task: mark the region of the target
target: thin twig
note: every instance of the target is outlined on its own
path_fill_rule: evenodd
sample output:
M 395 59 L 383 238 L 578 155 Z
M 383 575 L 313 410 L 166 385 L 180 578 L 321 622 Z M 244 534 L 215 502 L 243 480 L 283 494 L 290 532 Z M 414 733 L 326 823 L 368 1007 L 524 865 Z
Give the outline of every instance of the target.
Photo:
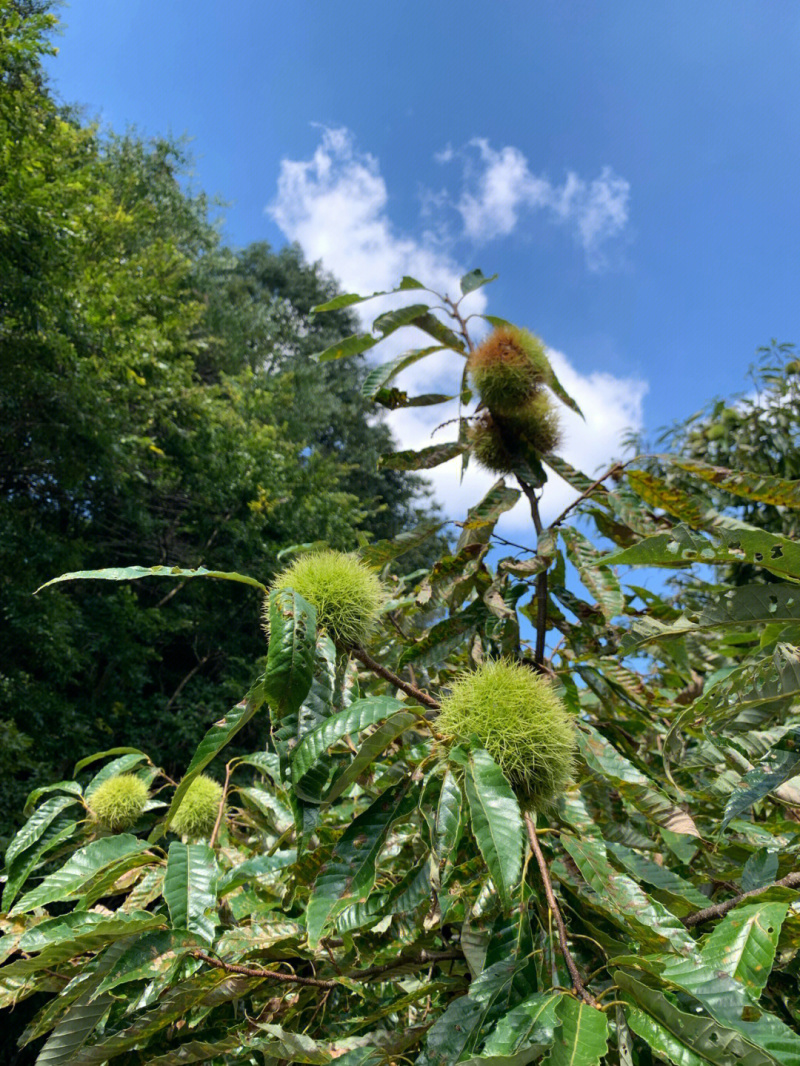
M 198 671 L 208 662 L 211 657 L 211 652 L 199 660 L 195 666 L 187 673 L 178 685 L 167 703 L 165 710 L 169 710 L 176 700 L 185 686 Z
M 792 888 L 800 888 L 800 872 L 796 871 L 787 875 L 782 879 L 771 884 L 742 893 L 729 900 L 710 906 L 684 918 L 682 923 L 688 928 L 692 928 L 715 918 L 722 917 L 739 904 L 742 900 L 758 894 L 769 888 L 781 887 Z
M 420 966 L 437 963 L 443 961 L 460 959 L 464 957 L 462 951 L 457 949 L 438 952 L 430 952 L 423 950 L 416 956 L 408 958 L 400 957 L 388 963 L 373 966 L 357 973 L 349 975 L 353 980 L 365 981 L 400 967 L 409 965 Z
M 287 983 L 331 989 L 337 988 L 337 981 L 298 976 L 294 974 L 281 973 L 273 970 L 262 970 L 225 962 L 221 959 L 216 959 L 202 951 L 196 950 L 189 953 L 195 958 L 202 960 L 214 967 L 233 973 Z
M 226 773 L 216 821 L 210 838 L 209 845 L 213 850 L 221 824 L 224 812 L 229 783 L 232 770 L 232 766 L 230 762 L 226 765 Z
M 561 951 L 571 978 L 574 991 L 585 1003 L 596 1008 L 597 1002 L 593 996 L 585 987 L 568 946 L 566 927 L 554 893 L 545 859 L 538 841 L 535 826 L 530 812 L 526 812 L 524 816 L 530 846 L 536 860 L 542 880 L 549 909 L 556 923 Z
M 560 515 L 549 525 L 548 529 L 553 529 L 560 525 L 561 523 L 577 505 L 592 494 L 608 477 L 617 472 L 621 472 L 634 459 L 630 459 L 627 463 L 620 462 L 616 462 L 599 478 L 595 481 L 564 509 Z
M 359 647 L 352 650 L 352 654 L 370 670 L 406 693 L 420 703 L 432 709 L 439 710 L 440 704 L 435 699 L 411 683 L 403 680 L 390 670 L 373 659 L 365 649 Z

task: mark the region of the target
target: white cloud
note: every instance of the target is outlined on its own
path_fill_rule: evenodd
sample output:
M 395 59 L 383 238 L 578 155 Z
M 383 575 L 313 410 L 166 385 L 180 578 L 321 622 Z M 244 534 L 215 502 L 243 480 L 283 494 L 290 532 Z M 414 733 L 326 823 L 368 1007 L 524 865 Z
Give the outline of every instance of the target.
M 389 197 L 377 158 L 358 149 L 349 130 L 324 130 L 319 145 L 310 160 L 282 160 L 276 196 L 267 210 L 288 238 L 299 243 L 309 261 L 320 260 L 347 291 L 369 292 L 393 287 L 405 273 L 416 277 L 443 293 L 458 294 L 458 279 L 466 270 L 429 227 L 417 237 L 398 233 L 388 214 Z M 513 147 L 494 154 L 486 144 L 481 158 L 490 164 L 473 207 L 465 208 L 465 225 L 485 226 L 487 232 L 510 232 L 521 205 L 531 205 L 538 196 L 556 216 L 575 225 L 588 252 L 626 218 L 627 184 L 607 173 L 588 185 L 571 174 L 559 191 L 531 174 L 523 155 Z M 560 381 L 586 413 L 586 424 L 564 407 L 564 458 L 589 474 L 619 455 L 623 430 L 642 426 L 642 405 L 646 383 L 605 373 L 580 374 L 562 352 L 549 352 Z M 442 406 L 399 409 L 387 417 L 400 448 L 421 448 L 431 443 L 455 439 L 456 426 L 437 427 L 458 415 L 457 401 Z M 459 458 L 428 473 L 445 513 L 459 520 L 497 478 L 471 465 L 462 483 Z M 452 395 L 458 391 L 464 361 L 448 350 L 437 353 L 405 370 L 395 383 L 412 394 L 438 392 Z M 553 517 L 577 494 L 559 479 L 553 478 L 546 488 L 543 503 L 544 518 Z M 532 538 L 529 515 L 522 503 L 502 519 L 500 527 L 510 538 Z M 376 313 L 395 301 L 383 299 L 355 307 L 366 329 Z M 385 361 L 409 344 L 397 333 L 378 348 L 378 359 Z M 465 299 L 464 309 L 478 314 L 486 308 L 487 290 L 481 288 Z M 410 294 L 402 293 L 398 302 L 406 303 Z M 615 179 L 625 186 L 614 190 Z
M 518 227 L 522 213 L 543 210 L 551 219 L 568 226 L 583 249 L 590 269 L 599 270 L 607 263 L 605 247 L 610 240 L 620 235 L 627 224 L 630 183 L 605 166 L 597 178 L 587 181 L 570 170 L 562 185 L 555 185 L 546 177 L 533 174 L 525 155 L 517 148 L 509 146 L 495 151 L 486 139 L 476 137 L 459 153 L 464 169 L 464 187 L 455 205 L 462 218 L 465 236 L 481 242 L 510 234 Z M 456 154 L 449 148 L 435 158 L 445 164 L 456 158 Z

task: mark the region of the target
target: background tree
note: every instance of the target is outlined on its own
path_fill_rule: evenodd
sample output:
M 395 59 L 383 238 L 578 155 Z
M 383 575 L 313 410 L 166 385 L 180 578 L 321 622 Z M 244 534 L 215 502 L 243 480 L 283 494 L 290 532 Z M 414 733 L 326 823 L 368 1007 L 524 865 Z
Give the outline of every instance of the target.
M 140 559 L 172 566 L 246 567 L 267 580 L 287 545 L 321 541 L 345 549 L 363 537 L 392 537 L 429 505 L 419 478 L 392 471 L 376 472 L 375 457 L 392 445 L 386 426 L 364 417 L 368 404 L 359 392 L 366 370 L 357 364 L 318 372 L 309 355 L 354 329 L 345 310 L 326 321 L 310 321 L 309 307 L 335 294 L 333 283 L 292 248 L 276 254 L 263 243 L 237 254 L 221 246 L 204 196 L 186 190 L 186 157 L 174 142 L 101 134 L 56 106 L 41 74 L 40 60 L 53 19 L 45 10 L 3 2 L 0 45 L 0 557 L 3 632 L 0 641 L 0 826 L 6 826 L 30 787 L 64 773 L 86 747 L 148 741 L 168 768 L 180 766 L 207 726 L 247 684 L 263 646 L 236 597 L 220 597 L 219 590 L 190 584 L 168 591 L 142 585 L 106 595 L 89 586 L 58 602 L 31 596 L 36 587 L 55 573 Z

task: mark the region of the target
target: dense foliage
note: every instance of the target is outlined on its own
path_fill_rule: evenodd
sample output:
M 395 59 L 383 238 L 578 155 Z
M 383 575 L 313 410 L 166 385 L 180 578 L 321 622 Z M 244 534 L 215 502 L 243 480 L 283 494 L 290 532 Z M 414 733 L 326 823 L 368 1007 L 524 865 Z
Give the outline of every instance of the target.
M 69 774 L 74 762 L 101 738 L 105 744 L 144 744 L 168 771 L 178 772 L 212 720 L 252 681 L 262 644 L 245 611 L 246 598 L 192 582 L 168 590 L 156 583 L 110 590 L 86 586 L 65 597 L 32 597 L 37 586 L 60 571 L 137 562 L 228 569 L 245 566 L 266 581 L 279 567 L 278 552 L 292 544 L 318 541 L 349 548 L 358 534 L 388 538 L 418 520 L 426 502 L 414 475 L 376 468 L 376 456 L 392 447 L 387 428 L 365 415 L 370 406 L 359 391 L 367 370 L 357 361 L 317 368 L 312 353 L 353 331 L 349 311 L 311 321 L 310 308 L 334 294 L 334 285 L 291 248 L 275 253 L 262 243 L 234 253 L 221 246 L 205 197 L 188 192 L 185 162 L 178 144 L 104 135 L 56 105 L 42 75 L 41 58 L 53 20 L 43 4 L 0 2 L 0 837 L 5 838 L 31 787 Z
M 771 473 L 726 468 L 687 453 L 616 463 L 596 480 L 503 430 L 516 466 L 465 514 L 459 539 L 427 567 L 404 568 L 402 555 L 436 534 L 431 523 L 359 547 L 360 561 L 393 583 L 367 648 L 340 634 L 337 644 L 285 572 L 270 592 L 259 579 L 232 573 L 207 574 L 254 589 L 246 618 L 257 630 L 260 594 L 267 599 L 269 642 L 265 670 L 244 699 L 210 727 L 176 782 L 142 750 L 116 749 L 82 759 L 72 777 L 30 795 L 27 820 L 6 853 L 0 1002 L 29 1012 L 21 1044 L 40 1064 L 325 1062 L 513 1065 L 800 1064 L 800 919 L 797 904 L 800 793 L 790 780 L 800 771 L 800 549 L 789 536 L 741 517 L 743 509 L 765 504 L 788 522 L 800 506 L 799 482 Z M 462 406 L 456 440 L 383 458 L 388 467 L 419 471 L 458 455 L 471 462 L 471 424 L 486 415 L 465 368 L 473 343 L 458 300 L 432 294 L 407 277 L 399 288 L 449 309 L 449 324 L 418 302 L 376 318 L 373 331 L 335 342 L 319 355 L 320 367 L 338 362 L 402 329 L 427 334 L 424 346 L 376 367 L 363 386 L 379 401 L 415 402 L 391 386 L 401 367 L 435 349 L 449 350 Z M 148 792 L 140 819 L 111 833 L 91 814 L 94 794 L 119 775 L 135 775 Z M 494 525 L 521 498 L 531 507 L 530 546 L 505 555 Z M 567 731 L 530 747 L 521 766 L 512 759 L 520 721 L 545 714 Z M 575 487 L 575 503 L 545 526 L 538 501 L 549 470 Z M 185 581 L 186 572 L 134 567 L 66 575 L 60 580 Z M 564 771 L 533 797 L 527 777 L 539 758 Z M 216 809 L 195 790 L 202 774 L 221 756 Z M 536 390 L 547 389 L 548 403 L 574 404 L 548 367 Z M 636 583 L 636 566 L 681 579 L 648 589 Z M 246 755 L 226 754 L 249 723 L 261 738 Z M 321 318 L 360 299 L 340 295 L 317 310 Z M 476 270 L 461 280 L 464 296 L 487 280 Z

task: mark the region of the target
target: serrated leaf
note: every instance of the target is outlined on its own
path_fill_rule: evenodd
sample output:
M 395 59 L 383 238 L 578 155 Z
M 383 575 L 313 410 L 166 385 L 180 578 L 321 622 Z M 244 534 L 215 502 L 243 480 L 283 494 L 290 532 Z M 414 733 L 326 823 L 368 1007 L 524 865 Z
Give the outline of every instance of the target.
M 796 509 L 800 508 L 800 481 L 792 481 L 773 476 L 745 471 L 735 471 L 709 464 L 697 459 L 688 459 L 669 457 L 669 462 L 723 491 L 733 495 L 773 505 Z
M 693 531 L 683 525 L 676 526 L 669 532 L 646 537 L 631 547 L 604 557 L 604 562 L 609 565 L 638 565 L 679 568 L 695 563 L 712 563 L 735 564 L 745 562 L 758 565 L 779 575 L 795 578 L 800 577 L 800 545 L 790 539 L 719 517 L 714 529 L 714 540 Z
M 749 857 L 743 869 L 741 883 L 742 891 L 747 892 L 765 887 L 773 883 L 777 878 L 779 859 L 777 852 L 764 847 L 759 850 Z
M 166 921 L 158 915 L 140 911 L 135 913 L 118 914 L 111 917 L 95 913 L 73 912 L 58 918 L 47 920 L 25 933 L 19 943 L 19 950 L 28 954 L 35 953 L 31 957 L 16 960 L 3 968 L 3 978 L 30 975 L 47 968 L 52 968 L 70 959 L 88 952 L 95 952 L 116 940 L 164 926 Z
M 250 691 L 244 699 L 209 729 L 198 746 L 187 770 L 175 791 L 172 801 L 163 821 L 151 834 L 151 842 L 160 839 L 174 816 L 192 782 L 213 759 L 251 719 L 265 702 L 265 693 L 261 679 Z
M 11 841 L 7 849 L 5 857 L 6 869 L 10 869 L 14 861 L 38 841 L 61 812 L 80 801 L 78 797 L 70 795 L 59 795 L 50 798 L 37 808 L 28 820 L 16 834 Z
M 309 693 L 313 677 L 316 642 L 316 610 L 301 596 L 290 588 L 273 589 L 269 596 L 269 642 L 267 662 L 263 682 L 264 691 L 272 709 L 274 721 L 279 722 L 288 714 L 296 713 Z
M 488 610 L 482 600 L 475 600 L 464 611 L 451 615 L 432 627 L 422 639 L 404 649 L 397 664 L 401 667 L 413 662 L 418 662 L 423 665 L 433 660 L 444 661 L 447 655 L 462 643 L 465 635 L 473 632 L 482 620 L 488 616 Z
M 76 580 L 93 580 L 126 581 L 149 577 L 162 577 L 187 579 L 196 578 L 212 578 L 242 583 L 255 587 L 266 593 L 266 588 L 263 583 L 254 578 L 234 572 L 212 571 L 202 567 L 191 569 L 163 566 L 144 567 L 140 566 L 128 566 L 65 573 L 41 585 L 35 592 L 59 583 Z
M 784 738 L 775 745 L 759 763 L 744 775 L 741 786 L 733 791 L 727 801 L 721 826 L 721 831 L 727 827 L 733 819 L 738 817 L 795 775 L 800 771 L 800 730 L 796 730 L 789 736 Z
M 649 506 L 661 509 L 679 520 L 695 528 L 700 528 L 707 524 L 709 510 L 708 505 L 696 499 L 680 488 L 647 471 L 628 469 L 627 480 L 631 487 Z
M 89 1038 L 112 1004 L 111 996 L 105 995 L 90 1001 L 94 991 L 107 972 L 124 952 L 127 941 L 121 940 L 107 949 L 94 973 L 84 988 L 55 1026 L 36 1059 L 36 1066 L 73 1066 L 82 1046 Z
M 148 757 L 142 753 L 133 753 L 120 756 L 107 764 L 96 774 L 87 785 L 83 796 L 88 800 L 92 793 L 105 781 L 112 777 L 126 773 L 144 762 L 149 762 Z
M 697 908 L 705 908 L 710 900 L 693 884 L 680 876 L 667 866 L 658 863 L 618 843 L 606 842 L 607 850 L 636 878 L 671 896 L 684 901 L 686 914 Z M 672 899 L 669 906 L 675 910 Z M 681 918 L 685 915 L 679 911 Z
M 220 876 L 216 885 L 217 895 L 220 897 L 233 891 L 238 887 L 272 874 L 278 873 L 296 861 L 297 853 L 295 849 L 290 849 L 273 854 L 257 855 L 240 863 Z
M 669 957 L 661 975 L 662 980 L 682 989 L 697 1000 L 718 1023 L 739 1032 L 752 1044 L 764 1050 L 780 1066 L 800 1066 L 800 1036 L 774 1015 L 755 1007 L 744 986 L 724 972 L 715 970 L 696 955 L 692 958 L 680 959 Z
M 694 951 L 695 942 L 678 919 L 662 904 L 648 896 L 635 881 L 615 870 L 609 862 L 602 842 L 598 840 L 579 839 L 563 832 L 560 842 L 576 864 L 583 878 L 596 895 L 598 905 L 602 905 L 624 931 L 634 936 L 643 944 L 663 948 L 667 943 L 674 951 L 684 954 Z
M 442 344 L 458 352 L 463 353 L 465 349 L 463 341 L 432 312 L 427 312 L 417 316 L 409 324 L 427 333 Z
M 456 551 L 460 552 L 468 545 L 476 543 L 487 544 L 492 532 L 501 515 L 513 508 L 521 497 L 521 491 L 507 486 L 501 478 L 492 487 L 478 504 L 468 510 L 466 521 L 462 524 L 462 532 L 457 543 Z
M 605 560 L 583 534 L 570 526 L 560 529 L 561 536 L 565 544 L 568 557 L 576 568 L 584 585 L 594 596 L 607 621 L 622 614 L 624 607 L 624 598 L 617 578 L 613 571 L 605 565 Z
M 555 1007 L 556 1016 L 561 1020 L 561 1026 L 554 1044 L 544 1063 L 548 1066 L 599 1066 L 607 1051 L 608 1029 L 607 1016 L 603 1011 L 569 996 L 561 996 Z
M 654 823 L 671 832 L 696 837 L 701 836 L 691 816 L 673 803 L 656 785 L 623 756 L 600 733 L 587 723 L 581 723 L 576 732 L 579 750 L 589 767 L 603 779 L 619 791 L 622 796 Z
M 372 566 L 383 567 L 387 563 L 407 552 L 414 549 L 443 528 L 445 522 L 427 522 L 410 531 L 405 532 L 390 540 L 383 540 L 361 547 L 358 553 L 365 562 Z
M 349 825 L 336 844 L 330 859 L 318 873 L 306 911 L 309 947 L 316 948 L 323 932 L 348 905 L 366 899 L 374 884 L 376 859 L 392 825 L 412 812 L 416 805 L 417 790 L 409 777 L 389 788 Z
M 498 275 L 485 276 L 479 268 L 476 268 L 462 276 L 460 280 L 460 287 L 463 295 L 465 296 L 483 286 L 492 282 L 497 279 Z
M 503 905 L 507 910 L 511 907 L 514 890 L 520 881 L 524 844 L 524 830 L 519 804 L 513 791 L 499 767 L 484 749 L 471 749 L 464 770 L 464 782 L 475 838 Z
M 496 1066 L 521 1066 L 552 1046 L 561 1020 L 555 1009 L 561 998 L 561 993 L 544 992 L 532 995 L 519 1004 L 501 1018 L 495 1029 L 489 1036 L 479 1056 L 469 1061 L 472 1066 L 496 1064 Z
M 787 902 L 770 902 L 763 901 L 736 906 L 715 927 L 701 950 L 702 961 L 712 970 L 723 971 L 743 985 L 757 1003 L 768 980 L 773 964 L 782 925 L 786 917 L 789 906 Z
M 362 743 L 354 759 L 334 781 L 324 798 L 325 803 L 331 803 L 356 781 L 387 747 L 408 730 L 420 725 L 421 711 L 404 711 L 394 714 L 379 725 Z
M 640 982 L 624 971 L 615 971 L 613 977 L 626 1001 L 625 1014 L 629 1026 L 652 1050 L 678 1066 L 739 1066 L 774 1066 L 771 1058 L 748 1043 L 738 1032 L 720 1025 L 712 1019 L 678 1009 L 663 993 Z
M 364 380 L 361 389 L 361 395 L 367 399 L 372 399 L 400 373 L 405 369 L 422 359 L 435 352 L 446 350 L 440 345 L 435 345 L 426 348 L 416 349 L 406 352 L 392 360 L 371 370 Z
M 429 446 L 419 450 L 410 450 L 385 454 L 380 457 L 378 465 L 382 469 L 413 470 L 430 469 L 446 462 L 465 452 L 469 445 L 465 442 L 448 442 L 441 444 Z
M 726 676 L 711 686 L 676 718 L 671 728 L 668 740 L 687 724 L 704 727 L 736 717 L 749 707 L 764 706 L 773 702 L 797 698 L 800 693 L 800 657 L 795 646 L 778 642 L 772 655 L 755 662 L 748 661 L 730 671 Z
M 547 383 L 550 388 L 559 399 L 564 404 L 585 420 L 582 410 L 574 399 L 565 389 L 551 366 L 549 372 Z M 547 460 L 549 464 L 549 455 Z
M 374 319 L 372 329 L 381 332 L 383 339 L 398 329 L 411 323 L 421 315 L 427 314 L 429 310 L 429 304 L 416 304 L 384 312 Z
M 167 867 L 164 881 L 163 894 L 169 910 L 173 927 L 194 933 L 210 944 L 213 940 L 218 922 L 216 911 L 217 896 L 216 887 L 218 872 L 214 852 L 207 844 L 189 844 L 173 841 L 169 847 Z
M 64 843 L 74 834 L 78 827 L 78 823 L 65 817 L 59 817 L 50 824 L 35 845 L 20 854 L 7 870 L 7 879 L 2 898 L 2 910 L 8 912 L 23 885 L 36 867 L 45 859 L 46 855 Z
M 461 785 L 449 768 L 443 778 L 435 817 L 433 841 L 434 851 L 441 869 L 448 861 L 453 861 L 465 827 L 464 796 Z
M 332 715 L 305 736 L 295 749 L 291 765 L 292 783 L 298 795 L 310 802 L 321 803 L 321 792 L 327 781 L 329 772 L 328 767 L 321 764 L 328 749 L 336 742 L 347 736 L 354 735 L 371 725 L 384 720 L 403 709 L 403 703 L 391 697 L 379 696 L 359 700 L 338 713 Z
M 153 980 L 166 969 L 175 965 L 177 959 L 194 948 L 206 948 L 206 940 L 184 930 L 160 930 L 145 933 L 126 946 L 123 953 L 109 970 L 101 982 L 92 993 L 92 999 L 112 989 L 124 984 L 139 981 Z
M 317 314 L 343 308 L 378 297 L 392 294 L 397 292 L 415 289 L 425 289 L 424 285 L 412 277 L 405 275 L 395 289 L 374 292 L 367 295 L 362 295 L 354 293 L 348 294 L 341 294 L 324 303 L 311 308 L 311 314 Z
M 109 756 L 131 755 L 135 754 L 140 755 L 146 760 L 148 758 L 145 753 L 136 748 L 126 746 L 122 746 L 95 753 L 80 760 L 75 766 L 73 773 L 75 775 L 79 774 L 82 769 L 94 762 Z
M 62 867 L 49 875 L 33 890 L 25 895 L 11 911 L 11 915 L 21 914 L 52 902 L 79 899 L 89 892 L 91 884 L 97 876 L 115 868 L 121 861 L 131 857 L 141 857 L 148 845 L 129 834 L 119 834 L 113 837 L 101 838 L 91 842 L 73 854 Z
M 377 344 L 380 339 L 375 337 L 368 333 L 359 333 L 340 340 L 321 352 L 317 353 L 315 357 L 316 361 L 320 363 L 331 361 L 363 353 Z
M 76 781 L 61 781 L 50 785 L 42 786 L 35 789 L 28 795 L 23 812 L 28 817 L 41 797 L 47 794 L 55 792 L 64 792 L 70 795 L 80 798 L 83 794 L 83 790 L 80 784 Z

